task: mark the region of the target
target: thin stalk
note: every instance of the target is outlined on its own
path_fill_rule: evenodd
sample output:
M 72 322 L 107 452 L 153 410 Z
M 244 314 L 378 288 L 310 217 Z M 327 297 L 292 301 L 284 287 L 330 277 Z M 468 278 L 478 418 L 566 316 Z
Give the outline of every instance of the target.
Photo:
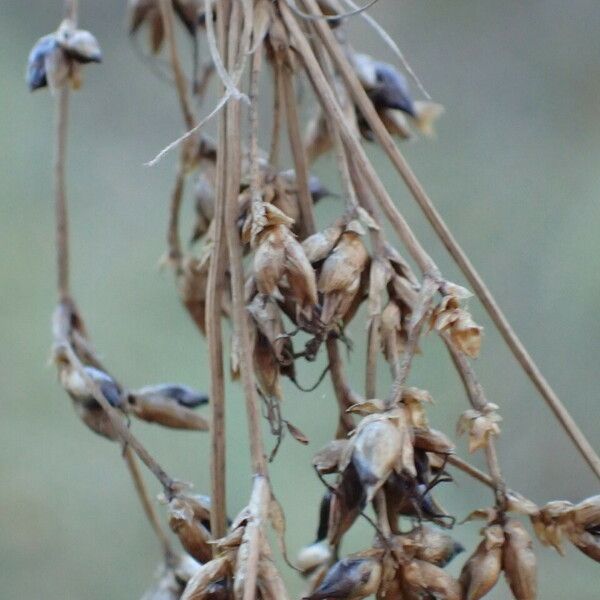
M 78 0 L 65 0 L 64 6 L 65 12 L 65 16 L 70 19 L 76 24 L 78 17 Z
M 174 14 L 172 0 L 158 0 L 164 26 L 165 41 L 169 49 L 171 65 L 181 110 L 187 130 L 195 128 L 196 122 L 189 97 L 187 79 L 181 66 L 174 29 Z
M 279 162 L 279 153 L 281 120 L 281 98 L 283 94 L 281 80 L 282 80 L 281 67 L 276 62 L 273 67 L 273 121 L 269 154 L 269 164 L 277 169 Z
M 348 160 L 336 121 L 327 119 L 327 124 L 328 130 L 333 142 L 334 153 L 340 177 L 348 215 L 354 215 L 358 203 Z M 336 91 L 333 71 L 330 58 L 324 50 L 323 46 L 318 37 L 313 36 L 311 41 L 314 53 L 324 74 L 333 90 Z M 340 98 L 336 95 L 339 104 L 341 105 Z
M 221 313 L 221 297 L 224 278 L 226 248 L 224 231 L 225 195 L 225 165 L 227 148 L 225 111 L 221 111 L 219 118 L 219 127 L 215 192 L 214 231 L 214 245 L 211 258 L 207 286 L 206 328 L 211 378 L 211 402 L 212 406 L 211 481 L 212 496 L 211 511 L 211 530 L 216 538 L 224 536 L 227 528 L 226 501 L 226 483 L 225 394 Z M 217 13 L 217 23 L 221 55 L 225 54 L 227 47 L 225 43 L 226 22 L 229 14 L 229 2 L 219 2 L 216 7 Z
M 63 85 L 58 92 L 56 102 L 55 159 L 54 166 L 56 234 L 57 286 L 59 301 L 67 300 L 70 296 L 69 281 L 69 235 L 65 169 L 67 145 L 68 113 L 70 91 L 68 85 Z
M 250 77 L 250 100 L 251 102 L 249 110 L 250 139 L 249 147 L 250 155 L 250 177 L 251 197 L 253 216 L 258 214 L 262 201 L 262 197 L 260 187 L 260 174 L 258 138 L 259 122 L 259 87 L 258 83 L 262 64 L 262 54 L 260 48 L 257 48 L 252 57 Z
M 123 456 L 127 466 L 139 498 L 146 516 L 162 547 L 166 564 L 170 565 L 175 563 L 177 555 L 158 517 L 134 455 L 130 447 L 125 446 Z
M 432 303 L 433 299 L 439 288 L 439 283 L 430 277 L 425 277 L 420 290 L 416 306 L 413 308 L 410 327 L 407 342 L 402 356 L 397 376 L 393 383 L 389 394 L 385 401 L 388 408 L 396 405 L 401 399 L 404 386 L 408 377 L 414 356 L 416 352 L 421 331 Z
M 176 277 L 182 273 L 182 258 L 183 256 L 179 231 L 179 218 L 185 184 L 185 170 L 184 163 L 185 159 L 182 155 L 179 161 L 174 185 L 171 194 L 171 198 L 169 212 L 169 221 L 167 233 L 167 241 L 169 252 L 169 259 L 175 269 Z
M 540 370 L 502 311 L 493 295 L 450 230 L 408 163 L 383 124 L 334 35 L 327 24 L 315 20 L 315 27 L 337 66 L 359 109 L 368 122 L 376 138 L 401 176 L 413 197 L 454 260 L 461 270 L 518 362 L 546 402 L 581 454 L 596 475 L 600 480 L 600 458 Z M 311 14 L 319 14 L 318 6 L 314 0 L 305 0 Z
M 298 196 L 302 226 L 300 230 L 300 239 L 304 239 L 316 231 L 312 197 L 310 193 L 308 181 L 309 175 L 306 157 L 303 146 L 295 91 L 293 79 L 293 72 L 283 64 L 280 73 L 286 109 L 286 116 L 289 140 L 295 165 L 295 182 Z
M 346 380 L 341 359 L 337 340 L 329 336 L 326 343 L 331 379 L 339 409 L 339 419 L 338 430 L 336 436 L 339 439 L 344 439 L 350 431 L 354 429 L 354 422 L 351 415 L 346 411 L 351 405 L 361 400 L 355 396 Z
M 448 458 L 448 463 L 452 465 L 464 473 L 476 480 L 482 483 L 493 490 L 495 490 L 495 483 L 491 476 L 485 473 L 474 466 L 455 455 L 450 455 Z
M 450 355 L 462 381 L 470 403 L 475 410 L 483 411 L 488 403 L 481 385 L 478 380 L 474 371 L 465 355 L 456 347 L 447 333 L 443 333 L 442 337 L 445 342 Z M 493 482 L 499 506 L 505 503 L 506 485 L 502 475 L 496 450 L 494 439 L 490 437 L 486 446 L 486 461 L 491 478 Z
M 225 108 L 226 122 L 227 152 L 224 167 L 227 177 L 225 184 L 225 225 L 231 276 L 232 308 L 232 319 L 234 326 L 234 333 L 239 341 L 240 353 L 240 369 L 246 404 L 250 442 L 250 449 L 253 473 L 266 477 L 267 471 L 260 424 L 260 413 L 253 368 L 253 355 L 248 324 L 248 317 L 244 300 L 244 275 L 242 261 L 242 251 L 237 224 L 239 213 L 238 201 L 241 173 L 240 101 L 233 98 Z M 239 5 L 234 4 L 228 31 L 229 51 L 229 63 L 233 66 L 237 47 L 236 37 L 240 26 Z

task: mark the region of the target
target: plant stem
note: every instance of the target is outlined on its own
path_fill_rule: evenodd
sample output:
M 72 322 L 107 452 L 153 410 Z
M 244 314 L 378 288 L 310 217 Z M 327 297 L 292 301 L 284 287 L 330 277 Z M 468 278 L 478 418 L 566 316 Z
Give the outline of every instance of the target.
M 163 528 L 150 498 L 148 491 L 141 474 L 134 455 L 130 447 L 125 446 L 123 454 L 126 463 L 137 493 L 147 518 L 159 541 L 162 546 L 166 565 L 174 564 L 177 556 L 169 539 L 167 534 Z
M 285 64 L 280 67 L 280 76 L 282 80 L 283 93 L 286 107 L 286 117 L 288 129 L 288 135 L 295 166 L 295 181 L 299 202 L 301 219 L 300 239 L 304 239 L 316 231 L 312 197 L 310 193 L 308 181 L 309 175 L 305 152 L 303 147 L 295 92 L 292 71 Z
M 211 377 L 211 402 L 212 406 L 211 483 L 212 494 L 211 513 L 211 529 L 216 537 L 223 537 L 227 528 L 226 501 L 226 483 L 225 394 L 221 313 L 221 298 L 224 276 L 226 249 L 224 230 L 225 195 L 226 133 L 225 110 L 219 114 L 219 127 L 215 192 L 215 207 L 213 221 L 213 234 L 214 244 L 211 257 L 207 286 L 206 325 Z M 219 2 L 216 7 L 217 11 L 217 23 L 221 56 L 226 53 L 225 33 L 229 12 L 229 2 Z
M 227 174 L 225 190 L 225 227 L 230 263 L 232 303 L 232 319 L 234 326 L 234 333 L 239 341 L 240 355 L 240 368 L 245 397 L 250 441 L 250 449 L 253 473 L 266 477 L 267 471 L 260 425 L 260 414 L 253 368 L 253 354 L 248 325 L 248 318 L 244 298 L 244 277 L 242 261 L 242 252 L 237 224 L 239 213 L 238 201 L 241 172 L 240 101 L 232 99 L 225 108 L 226 120 L 227 153 L 224 169 Z M 238 5 L 234 3 L 228 32 L 229 50 L 229 64 L 233 66 L 237 45 L 236 35 L 239 31 L 239 16 Z
M 478 380 L 474 371 L 464 353 L 456 347 L 448 333 L 441 333 L 442 338 L 445 342 L 454 364 L 460 376 L 469 400 L 473 408 L 479 411 L 483 411 L 486 407 L 488 403 L 481 385 Z M 501 471 L 493 437 L 490 437 L 486 446 L 486 460 L 489 472 L 494 485 L 498 503 L 501 507 L 505 500 L 506 486 Z
M 57 286 L 59 301 L 68 300 L 70 296 L 69 281 L 69 239 L 68 212 L 66 190 L 65 169 L 67 145 L 68 113 L 70 90 L 66 84 L 57 91 L 56 109 L 55 158 L 54 166 L 55 200 L 57 271 Z
M 169 49 L 171 65 L 174 77 L 174 81 L 178 95 L 181 110 L 187 130 L 195 128 L 196 122 L 189 98 L 187 80 L 181 66 L 174 29 L 174 14 L 172 0 L 159 0 L 159 5 L 163 21 L 165 41 Z

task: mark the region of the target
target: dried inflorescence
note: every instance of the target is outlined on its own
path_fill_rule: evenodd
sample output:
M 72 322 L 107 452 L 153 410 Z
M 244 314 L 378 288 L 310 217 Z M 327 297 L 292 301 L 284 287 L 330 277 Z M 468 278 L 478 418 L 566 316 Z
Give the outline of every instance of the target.
M 151 52 L 168 51 L 173 80 L 187 133 L 157 156 L 183 143 L 170 203 L 167 264 L 174 269 L 180 298 L 199 331 L 208 337 L 212 373 L 212 496 L 197 495 L 166 473 L 130 431 L 130 417 L 180 430 L 205 431 L 209 424 L 194 410 L 208 402 L 207 396 L 181 384 L 159 384 L 128 390 L 107 371 L 92 347 L 82 319 L 69 290 L 65 166 L 67 93 L 81 84 L 81 64 L 101 61 L 99 44 L 90 32 L 77 28 L 77 2 L 67 2 L 66 18 L 55 32 L 38 40 L 29 57 L 27 81 L 32 90 L 47 86 L 59 91 L 56 176 L 58 285 L 60 301 L 53 317 L 53 356 L 61 382 L 83 422 L 96 433 L 122 444 L 124 457 L 145 510 L 164 550 L 164 562 L 144 600 L 285 600 L 289 596 L 275 562 L 264 526 L 270 522 L 285 560 L 285 516 L 271 489 L 260 427 L 259 397 L 278 448 L 285 431 L 303 445 L 309 438 L 284 417 L 284 377 L 306 392 L 297 379 L 300 363 L 327 355 L 327 366 L 317 384 L 329 371 L 340 416 L 334 438 L 313 457 L 313 465 L 324 486 L 315 541 L 300 551 L 296 566 L 307 579 L 306 600 L 377 598 L 383 600 L 479 600 L 493 588 L 503 572 L 516 600 L 537 598 L 537 565 L 529 533 L 515 515 L 528 517 L 539 540 L 562 553 L 565 538 L 595 561 L 600 561 L 600 500 L 596 495 L 578 504 L 557 500 L 540 507 L 505 485 L 495 447 L 500 435 L 498 406 L 488 401 L 469 361 L 480 355 L 483 333 L 464 303 L 472 293 L 444 279 L 381 184 L 360 142 L 379 141 L 455 257 L 461 252 L 390 138 L 409 139 L 413 128 L 428 137 L 443 110 L 440 104 L 415 98 L 401 69 L 350 46 L 346 14 L 337 0 L 129 0 L 129 34 L 148 29 Z M 468 433 L 468 451 L 485 453 L 489 476 L 459 459 L 452 437 L 430 425 L 427 409 L 433 401 L 428 391 L 407 385 L 411 366 L 426 323 L 447 345 L 471 405 L 459 418 L 457 435 Z M 231 376 L 243 382 L 250 433 L 253 485 L 249 503 L 231 523 L 226 514 L 224 455 L 225 445 L 222 316 L 232 322 Z M 481 541 L 465 561 L 458 580 L 443 569 L 466 548 L 449 532 L 457 520 L 438 503 L 438 484 L 452 481 L 450 466 L 458 467 L 493 489 L 494 505 L 473 511 L 467 519 L 485 519 Z M 203 96 L 197 77 L 199 40 L 205 41 L 210 54 L 207 71 L 216 70 L 225 92 L 211 116 L 221 111 L 217 141 L 199 132 L 206 120 L 197 120 L 188 95 Z M 367 352 L 364 396 L 350 386 L 338 347 L 341 341 L 351 350 L 348 326 L 365 309 Z M 461 267 L 546 398 L 549 393 L 468 260 L 461 256 Z M 185 555 L 174 551 L 159 521 L 134 461 L 134 452 L 160 481 L 167 520 Z M 262 59 L 272 75 L 272 129 L 268 154 L 258 149 Z M 373 526 L 374 538 L 362 551 L 339 557 L 345 535 L 362 515 Z M 329 150 L 334 152 L 341 183 L 340 193 L 331 193 L 308 167 Z M 195 218 L 188 225 L 190 245 L 184 249 L 180 240 L 180 213 L 188 180 L 194 180 Z M 187 79 L 178 53 L 177 22 L 192 38 L 194 72 Z M 342 205 L 339 216 L 327 227 L 316 222 L 313 205 L 329 195 Z M 316 105 L 302 135 L 299 81 L 311 83 Z M 422 274 L 422 282 L 388 238 L 380 212 L 386 216 Z M 394 380 L 387 397 L 376 393 L 378 357 L 383 356 Z M 555 399 L 550 402 L 592 465 L 595 457 Z M 293 163 L 284 166 L 279 140 L 286 129 Z M 246 141 L 241 108 L 249 104 L 249 137 Z M 243 92 L 243 73 L 251 62 L 248 96 Z M 300 352 L 294 336 L 300 331 L 308 338 Z
M 72 19 L 65 19 L 56 31 L 39 39 L 32 49 L 29 56 L 26 79 L 31 91 L 48 86 L 53 92 L 68 83 L 72 88 L 77 89 L 81 84 L 81 65 L 92 62 L 99 63 L 102 59 L 102 52 L 96 39 L 89 31 L 77 29 Z

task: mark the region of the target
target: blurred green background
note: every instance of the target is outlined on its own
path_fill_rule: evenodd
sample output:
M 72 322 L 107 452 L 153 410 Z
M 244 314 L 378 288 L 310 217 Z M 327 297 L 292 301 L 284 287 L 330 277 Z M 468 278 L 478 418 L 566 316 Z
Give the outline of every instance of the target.
M 599 1 L 381 0 L 372 10 L 397 40 L 433 97 L 447 107 L 435 141 L 417 141 L 402 148 L 539 364 L 598 450 L 600 337 L 598 264 L 600 213 L 600 5 Z M 0 598 L 88 599 L 141 597 L 159 561 L 158 548 L 139 507 L 117 447 L 93 435 L 78 422 L 48 363 L 50 341 L 49 320 L 54 300 L 53 214 L 52 191 L 53 100 L 45 90 L 29 95 L 23 77 L 27 53 L 37 38 L 57 27 L 61 12 L 60 1 L 2 0 L 0 7 L 0 182 L 0 285 Z M 81 2 L 81 26 L 94 30 L 105 52 L 104 64 L 86 69 L 84 88 L 72 98 L 69 162 L 73 288 L 97 348 L 114 373 L 130 387 L 175 380 L 208 389 L 207 349 L 178 302 L 170 273 L 156 270 L 163 250 L 168 194 L 173 179 L 175 152 L 152 170 L 142 165 L 182 130 L 173 90 L 155 78 L 135 54 L 124 30 L 124 1 Z M 506 349 L 479 305 L 472 301 L 473 316 L 487 328 L 478 370 L 491 400 L 499 404 L 504 420 L 499 456 L 509 485 L 541 503 L 551 499 L 579 500 L 598 491 L 598 484 Z M 312 439 L 307 449 L 287 437 L 272 469 L 274 488 L 287 513 L 291 554 L 313 539 L 321 487 L 309 467 L 310 457 L 331 435 L 336 412 L 327 381 L 315 393 L 302 394 L 286 386 L 285 415 Z M 135 423 L 134 430 L 172 475 L 193 482 L 199 492 L 209 492 L 207 435 L 172 432 Z M 440 340 L 427 338 L 410 382 L 430 390 L 437 402 L 429 415 L 433 425 L 452 433 L 465 401 Z M 539 547 L 540 599 L 598 598 L 598 566 L 570 547 L 565 558 Z M 244 410 L 238 385 L 227 388 L 229 512 L 234 514 L 245 504 L 250 484 Z M 381 152 L 370 150 L 389 190 L 449 279 L 464 283 Z M 492 500 L 489 493 L 458 475 L 457 484 L 440 491 L 443 504 L 460 517 Z M 350 36 L 354 45 L 391 61 L 390 53 L 361 19 L 354 19 Z M 362 390 L 364 319 L 355 320 L 351 332 L 357 347 L 350 359 L 350 377 Z M 361 548 L 370 531 L 362 521 L 349 536 L 344 551 Z M 456 527 L 456 537 L 472 548 L 479 524 Z M 339 210 L 334 199 L 318 207 L 322 224 Z M 337 185 L 331 162 L 323 161 L 317 172 L 333 186 Z M 319 365 L 300 369 L 301 381 L 311 381 Z M 509 597 L 503 580 L 489 598 Z M 288 575 L 296 592 L 302 588 L 297 577 Z M 390 382 L 382 367 L 380 389 Z M 268 123 L 269 107 L 264 106 L 263 123 Z M 201 110 L 209 112 L 214 93 Z

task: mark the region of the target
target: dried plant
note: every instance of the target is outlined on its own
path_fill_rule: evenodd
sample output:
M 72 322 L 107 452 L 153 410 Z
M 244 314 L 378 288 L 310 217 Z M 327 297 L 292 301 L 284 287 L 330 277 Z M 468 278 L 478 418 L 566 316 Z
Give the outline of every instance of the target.
M 361 142 L 376 142 L 382 147 L 516 357 L 596 475 L 600 478 L 600 460 L 521 343 L 481 278 L 452 235 L 393 140 L 432 132 L 433 122 L 444 110 L 430 99 L 389 36 L 365 11 L 348 0 L 146 0 L 129 2 L 130 34 L 148 28 L 152 53 L 166 53 L 186 133 L 162 150 L 150 164 L 179 147 L 178 167 L 169 203 L 167 263 L 172 267 L 181 300 L 210 349 L 211 495 L 200 496 L 166 473 L 134 435 L 131 416 L 174 429 L 209 430 L 209 423 L 194 411 L 209 398 L 181 384 L 160 384 L 129 390 L 106 370 L 92 347 L 84 322 L 70 291 L 65 159 L 69 95 L 80 86 L 83 64 L 101 61 L 100 47 L 92 34 L 77 27 L 77 0 L 69 0 L 57 31 L 40 39 L 31 51 L 26 78 L 32 90 L 49 86 L 57 105 L 55 180 L 58 302 L 53 319 L 53 355 L 60 381 L 81 419 L 93 431 L 119 444 L 144 509 L 164 551 L 164 563 L 144 599 L 285 599 L 289 595 L 274 561 L 266 528 L 271 524 L 286 562 L 284 513 L 272 490 L 260 418 L 266 417 L 278 445 L 287 430 L 300 444 L 309 439 L 284 417 L 282 376 L 297 384 L 295 365 L 325 353 L 339 418 L 332 441 L 314 457 L 313 466 L 324 487 L 316 542 L 301 550 L 296 567 L 306 578 L 306 598 L 477 599 L 486 596 L 504 572 L 515 599 L 536 598 L 536 559 L 526 527 L 512 515 L 529 518 L 538 540 L 562 552 L 565 539 L 596 561 L 600 561 L 600 496 L 579 502 L 551 501 L 541 508 L 505 484 L 495 446 L 501 434 L 499 406 L 488 401 L 470 362 L 481 352 L 482 332 L 466 304 L 472 292 L 444 278 L 381 182 Z M 427 391 L 406 385 L 426 322 L 447 347 L 471 406 L 458 418 L 458 434 L 467 433 L 469 452 L 484 452 L 489 472 L 485 474 L 457 456 L 452 438 L 428 425 L 427 406 L 433 400 Z M 223 320 L 232 322 L 231 373 L 244 387 L 253 480 L 248 503 L 231 522 L 226 515 Z M 493 490 L 492 506 L 474 510 L 468 518 L 485 520 L 481 540 L 455 580 L 443 568 L 465 549 L 447 532 L 457 521 L 438 504 L 436 486 L 452 480 L 451 468 L 459 469 Z M 192 37 L 197 60 L 198 39 L 205 41 L 211 57 L 206 71 L 219 75 L 221 98 L 209 115 L 198 120 L 191 98 L 204 95 L 196 74 L 185 75 L 175 33 L 180 26 Z M 364 16 L 393 50 L 425 98 L 417 101 L 400 69 L 353 49 L 345 25 L 358 14 Z M 338 344 L 350 345 L 346 329 L 362 304 L 367 307 L 367 356 L 364 396 L 349 386 Z M 312 205 L 329 192 L 308 169 L 314 160 L 331 150 L 335 156 L 344 208 L 333 224 L 317 224 Z M 179 539 L 182 550 L 174 550 L 138 471 L 139 458 L 159 481 L 169 526 Z M 343 537 L 361 515 L 373 525 L 373 542 L 360 552 L 340 558 Z M 180 240 L 180 209 L 189 183 L 195 188 L 196 219 L 187 225 L 193 244 L 186 251 Z M 297 85 L 305 77 L 312 85 L 315 118 L 307 124 L 300 123 Z M 269 152 L 259 149 L 259 102 L 273 106 Z M 387 394 L 378 393 L 375 374 L 380 355 L 389 366 L 393 382 Z M 293 165 L 282 168 L 281 131 L 286 129 Z M 268 69 L 272 81 L 271 98 L 259 96 L 262 69 Z M 218 115 L 217 141 L 203 134 L 204 123 Z M 387 220 L 399 241 L 397 248 L 383 231 Z M 293 347 L 298 330 L 308 337 L 302 349 Z M 419 269 L 419 276 L 401 254 L 401 248 Z M 365 514 L 371 504 L 375 519 Z

